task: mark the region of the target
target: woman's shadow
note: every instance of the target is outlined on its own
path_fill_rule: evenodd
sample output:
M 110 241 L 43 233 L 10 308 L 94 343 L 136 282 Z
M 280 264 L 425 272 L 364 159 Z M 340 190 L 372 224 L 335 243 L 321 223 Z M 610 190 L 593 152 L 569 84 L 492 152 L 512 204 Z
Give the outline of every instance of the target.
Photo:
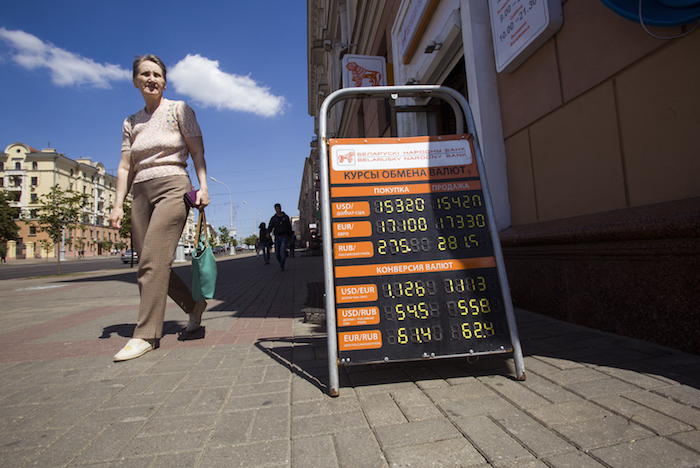
M 205 337 L 205 327 L 201 327 L 193 333 L 185 333 L 185 327 L 179 321 L 164 321 L 163 335 L 178 335 L 178 340 L 181 341 L 201 339 Z M 108 339 L 114 334 L 126 338 L 132 338 L 136 324 L 132 323 L 124 323 L 107 326 L 103 328 L 102 334 L 98 339 Z

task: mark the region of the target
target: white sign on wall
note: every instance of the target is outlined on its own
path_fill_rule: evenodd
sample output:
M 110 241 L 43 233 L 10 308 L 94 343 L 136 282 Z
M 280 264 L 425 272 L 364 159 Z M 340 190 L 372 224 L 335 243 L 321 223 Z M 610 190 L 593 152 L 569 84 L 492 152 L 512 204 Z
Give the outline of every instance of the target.
M 342 62 L 343 76 L 343 88 L 377 86 L 386 86 L 386 58 L 379 56 L 370 56 L 346 54 L 343 58 Z
M 492 32 L 497 71 L 510 73 L 517 68 L 561 28 L 563 21 L 561 0 L 489 0 Z

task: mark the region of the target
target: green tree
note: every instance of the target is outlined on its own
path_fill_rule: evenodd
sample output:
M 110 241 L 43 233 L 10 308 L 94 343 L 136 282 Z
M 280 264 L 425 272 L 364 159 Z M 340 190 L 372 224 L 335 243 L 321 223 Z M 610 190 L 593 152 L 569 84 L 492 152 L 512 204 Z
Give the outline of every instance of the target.
M 9 200 L 5 191 L 0 189 L 0 244 L 4 245 L 9 240 L 16 239 L 19 229 L 18 225 L 13 221 L 18 218 L 19 213 L 17 208 L 10 207 Z
M 258 236 L 254 234 L 249 236 L 244 239 L 244 243 L 248 245 L 253 245 L 253 247 L 258 239 Z
M 75 229 L 80 221 L 83 207 L 85 206 L 87 195 L 75 192 L 70 189 L 64 191 L 59 186 L 53 186 L 49 193 L 40 196 L 38 202 L 40 206 L 38 210 L 38 229 L 43 232 L 47 233 L 49 237 L 57 247 L 61 244 L 62 237 L 65 229 Z M 58 274 L 61 275 L 61 268 L 60 255 L 57 255 Z
M 230 232 L 228 228 L 224 226 L 220 226 L 222 227 L 219 227 L 219 236 L 220 242 L 224 245 L 229 244 L 230 246 L 231 242 Z
M 133 248 L 133 245 L 131 241 L 131 203 L 129 199 L 124 200 L 122 208 L 123 208 L 124 216 L 121 222 L 121 225 L 119 229 L 119 234 L 122 239 L 129 239 L 129 248 Z M 131 257 L 130 267 L 134 267 L 133 254 Z
M 45 254 L 48 263 L 48 256 L 49 252 L 54 246 L 54 245 L 50 240 L 46 239 L 43 239 L 39 241 L 39 242 L 41 246 L 41 249 Z

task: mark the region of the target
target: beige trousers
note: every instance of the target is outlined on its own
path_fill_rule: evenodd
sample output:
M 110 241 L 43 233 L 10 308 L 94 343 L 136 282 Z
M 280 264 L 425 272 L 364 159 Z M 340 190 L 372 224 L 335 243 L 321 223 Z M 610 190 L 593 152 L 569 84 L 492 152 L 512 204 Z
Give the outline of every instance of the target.
M 173 259 L 177 245 L 187 219 L 188 209 L 183 199 L 184 194 L 191 189 L 190 179 L 186 176 L 168 176 L 134 184 L 132 189 L 133 197 L 131 216 L 132 241 L 139 257 L 139 264 L 137 278 L 141 298 L 137 325 L 133 337 L 147 340 L 160 339 L 162 335 L 167 296 L 170 296 L 186 313 L 193 312 L 195 304 L 190 289 L 171 268 Z

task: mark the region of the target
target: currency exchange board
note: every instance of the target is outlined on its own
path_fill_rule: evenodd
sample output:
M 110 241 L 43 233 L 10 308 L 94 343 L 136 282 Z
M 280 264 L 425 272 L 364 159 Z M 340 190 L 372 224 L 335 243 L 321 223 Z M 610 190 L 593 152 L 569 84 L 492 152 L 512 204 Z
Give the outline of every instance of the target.
M 512 349 L 504 299 L 496 263 L 484 195 L 470 137 L 466 135 L 452 136 L 367 139 L 330 139 L 330 195 L 338 351 L 341 364 L 361 363 L 508 352 Z

